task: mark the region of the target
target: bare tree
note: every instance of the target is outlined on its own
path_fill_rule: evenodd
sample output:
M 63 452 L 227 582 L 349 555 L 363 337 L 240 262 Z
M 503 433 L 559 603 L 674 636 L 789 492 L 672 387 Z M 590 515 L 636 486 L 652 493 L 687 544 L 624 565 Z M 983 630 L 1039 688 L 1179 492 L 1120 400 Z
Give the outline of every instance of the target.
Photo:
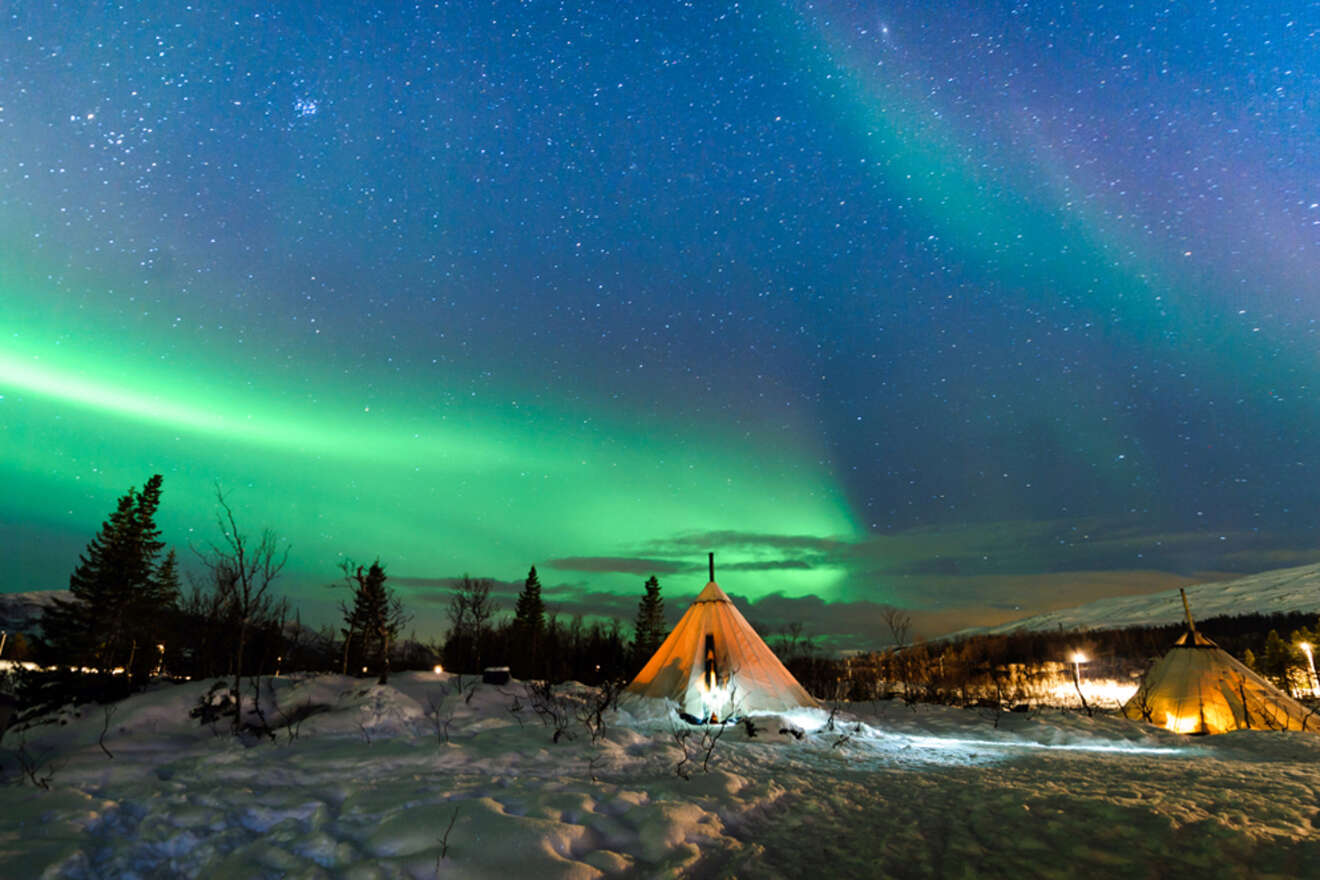
M 446 698 L 450 695 L 450 689 L 448 685 L 442 685 L 440 689 L 427 695 L 427 708 L 424 715 L 432 725 L 437 738 L 437 743 L 449 743 L 449 728 L 453 721 L 457 705 L 452 705 L 445 709 Z
M 462 671 L 478 671 L 482 642 L 486 640 L 490 626 L 489 621 L 497 609 L 490 595 L 493 584 L 491 580 L 484 578 L 473 578 L 465 573 L 452 595 L 447 613 L 450 621 L 450 632 L 446 647 L 446 663 L 455 665 Z
M 238 633 L 234 654 L 232 695 L 236 706 L 233 728 L 236 734 L 242 726 L 241 695 L 241 680 L 244 670 L 244 653 L 250 628 L 267 622 L 283 609 L 270 592 L 271 585 L 286 564 L 289 551 L 287 544 L 281 551 L 279 537 L 269 528 L 265 528 L 255 541 L 240 530 L 233 511 L 218 483 L 216 487 L 217 522 L 222 538 L 220 542 L 209 544 L 205 550 L 197 551 L 203 564 L 210 573 L 218 592 L 222 592 L 238 625 Z
M 901 609 L 894 606 L 883 606 L 882 617 L 889 629 L 895 647 L 902 649 L 909 644 L 911 625 L 911 617 Z

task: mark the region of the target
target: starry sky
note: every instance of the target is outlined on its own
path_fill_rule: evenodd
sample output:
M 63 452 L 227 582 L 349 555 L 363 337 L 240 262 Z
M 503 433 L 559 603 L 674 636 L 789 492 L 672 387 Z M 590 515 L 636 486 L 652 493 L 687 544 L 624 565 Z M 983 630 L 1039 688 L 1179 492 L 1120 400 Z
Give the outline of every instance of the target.
M 0 36 L 0 530 L 10 565 L 0 590 L 59 589 L 114 499 L 155 472 L 165 475 L 161 525 L 184 559 L 213 538 L 217 484 L 253 533 L 270 525 L 291 547 L 282 587 L 315 617 L 333 607 L 338 561 L 382 559 L 424 631 L 441 627 L 448 588 L 461 573 L 495 578 L 506 601 L 532 563 L 559 611 L 631 618 L 644 578 L 659 575 L 674 614 L 704 584 L 705 551 L 717 551 L 722 585 L 768 628 L 796 620 L 837 648 L 883 643 L 882 605 L 906 607 L 924 636 L 1096 598 L 1317 560 L 1320 270 L 1320 6 L 1266 3 L 1150 4 L 779 2 L 232 3 L 50 4 L 8 4 Z

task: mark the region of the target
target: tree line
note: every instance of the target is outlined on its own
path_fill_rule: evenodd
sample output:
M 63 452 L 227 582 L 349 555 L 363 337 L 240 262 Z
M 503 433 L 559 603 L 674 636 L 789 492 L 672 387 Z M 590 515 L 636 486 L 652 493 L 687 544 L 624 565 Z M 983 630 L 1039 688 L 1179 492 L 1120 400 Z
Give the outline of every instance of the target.
M 1052 692 L 1058 684 L 1071 682 L 1073 655 L 1085 656 L 1080 674 L 1086 678 L 1135 681 L 1185 633 L 1184 623 L 1118 629 L 1034 631 L 972 636 L 955 640 L 906 643 L 906 627 L 898 621 L 894 647 L 841 658 L 822 657 L 797 626 L 767 639 L 797 679 L 817 698 L 860 700 L 896 698 L 961 705 L 1032 702 Z M 1303 643 L 1320 650 L 1320 614 L 1295 612 L 1211 617 L 1197 623 L 1197 630 L 1285 692 L 1307 691 L 1316 684 Z
M 586 623 L 580 615 L 565 620 L 545 607 L 537 568 L 532 565 L 517 598 L 512 617 L 496 621 L 497 606 L 491 598 L 492 580 L 462 576 L 453 593 L 447 611 L 449 630 L 440 650 L 447 668 L 457 672 L 477 672 L 494 660 L 509 667 L 512 677 L 556 681 L 575 680 L 590 684 L 633 677 L 662 643 L 668 632 L 658 578 L 651 576 L 644 584 L 630 640 L 620 621 Z
M 275 587 L 288 559 L 289 546 L 267 527 L 255 534 L 243 530 L 224 492 L 216 488 L 216 540 L 193 549 L 198 565 L 183 589 L 178 556 L 167 546 L 155 521 L 162 497 L 162 476 L 156 475 L 124 494 L 82 553 L 70 578 L 70 599 L 56 599 L 44 611 L 31 653 L 48 671 L 29 676 L 24 688 L 31 703 L 116 699 L 157 677 L 228 678 L 230 693 L 239 694 L 242 677 L 300 670 L 374 676 L 384 684 L 394 668 L 425 669 L 438 664 L 453 672 L 478 673 L 488 665 L 508 666 L 514 678 L 592 683 L 631 679 L 658 649 L 668 633 L 659 581 L 653 576 L 645 582 L 630 633 L 620 622 L 561 617 L 546 605 L 536 567 L 531 566 L 509 616 L 492 597 L 494 581 L 465 575 L 455 583 L 446 612 L 449 626 L 444 638 L 427 641 L 402 634 L 411 619 L 378 557 L 367 566 L 343 561 L 339 586 L 348 588 L 348 598 L 339 603 L 339 624 L 314 630 L 303 625 L 299 611 Z M 1032 632 L 977 636 L 949 642 L 906 643 L 910 622 L 895 609 L 886 616 L 896 647 L 842 659 L 822 657 L 799 624 L 764 636 L 795 677 L 818 698 L 859 700 L 890 696 L 967 703 L 990 697 L 1009 701 L 1024 696 L 1030 679 L 1056 677 L 1074 651 L 1087 654 L 1086 674 L 1100 678 L 1135 678 L 1182 633 L 1182 624 L 1081 632 Z M 1287 691 L 1315 685 L 1302 642 L 1320 646 L 1320 614 L 1250 615 L 1206 619 L 1198 627 L 1230 653 Z
M 302 624 L 300 612 L 276 588 L 290 553 L 287 543 L 268 527 L 255 534 L 244 530 L 223 490 L 216 489 L 216 540 L 192 548 L 198 564 L 183 588 L 177 554 L 165 544 L 156 520 L 162 497 L 163 477 L 153 474 L 140 489 L 129 488 L 82 553 L 69 582 L 70 599 L 55 599 L 44 611 L 30 652 L 45 671 L 28 675 L 23 688 L 32 703 L 117 699 L 156 678 L 227 678 L 236 704 L 243 677 L 299 670 L 374 676 L 385 684 L 393 668 L 430 668 L 438 663 L 450 671 L 472 673 L 492 664 L 507 665 L 515 677 L 593 682 L 631 678 L 667 635 L 659 583 L 655 576 L 646 581 L 631 634 L 618 621 L 585 623 L 580 616 L 564 619 L 546 606 L 535 566 L 530 569 L 511 616 L 500 614 L 489 579 L 462 576 L 453 590 L 447 612 L 449 628 L 443 639 L 425 641 L 402 634 L 411 619 L 400 597 L 389 587 L 385 564 L 378 558 L 366 566 L 342 561 L 339 586 L 348 588 L 348 597 L 339 603 L 339 624 L 314 630 Z

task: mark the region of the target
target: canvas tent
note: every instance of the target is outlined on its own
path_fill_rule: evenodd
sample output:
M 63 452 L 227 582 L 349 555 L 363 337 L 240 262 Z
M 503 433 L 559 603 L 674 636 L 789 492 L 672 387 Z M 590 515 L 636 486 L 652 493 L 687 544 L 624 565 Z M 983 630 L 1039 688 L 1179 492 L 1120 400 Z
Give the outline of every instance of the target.
M 1197 631 L 1188 610 L 1188 629 L 1175 643 L 1171 650 L 1148 670 L 1137 691 L 1122 707 L 1127 718 L 1146 721 L 1179 733 L 1216 734 L 1240 729 L 1309 730 L 1320 732 L 1320 718 L 1248 668 Z
M 646 665 L 626 689 L 629 696 L 673 699 L 680 711 L 701 721 L 722 720 L 754 712 L 782 712 L 801 707 L 815 707 L 819 704 L 808 694 L 762 640 L 715 581 L 712 556 L 711 579 Z

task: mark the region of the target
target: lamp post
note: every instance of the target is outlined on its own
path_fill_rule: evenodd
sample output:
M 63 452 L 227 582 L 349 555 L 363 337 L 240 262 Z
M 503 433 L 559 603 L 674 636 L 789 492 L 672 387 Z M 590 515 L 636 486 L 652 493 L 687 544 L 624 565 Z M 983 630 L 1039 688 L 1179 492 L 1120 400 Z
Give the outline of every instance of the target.
M 1074 681 L 1077 692 L 1083 708 L 1087 712 L 1088 717 L 1092 715 L 1092 711 L 1087 703 L 1080 684 L 1080 664 L 1087 662 L 1087 658 L 1084 653 L 1077 651 L 1071 655 L 1071 660 L 1073 664 Z
M 1308 661 L 1309 671 L 1309 682 L 1312 693 L 1314 695 L 1320 682 L 1318 683 L 1312 645 L 1308 642 L 1303 642 L 1298 645 L 1306 656 Z

